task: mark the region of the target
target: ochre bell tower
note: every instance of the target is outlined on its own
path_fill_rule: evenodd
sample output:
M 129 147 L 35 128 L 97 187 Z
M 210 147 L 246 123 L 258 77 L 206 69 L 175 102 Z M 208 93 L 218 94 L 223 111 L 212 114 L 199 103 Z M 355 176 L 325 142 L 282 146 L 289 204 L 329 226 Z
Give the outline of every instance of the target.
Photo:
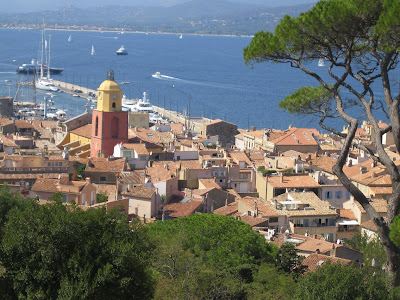
M 93 110 L 92 121 L 91 157 L 108 157 L 112 155 L 114 150 L 114 146 L 119 143 L 124 143 L 128 141 L 128 112 L 122 111 L 122 91 L 119 85 L 114 80 L 114 74 L 112 70 L 108 71 L 107 79 L 101 84 L 97 90 L 97 108 Z

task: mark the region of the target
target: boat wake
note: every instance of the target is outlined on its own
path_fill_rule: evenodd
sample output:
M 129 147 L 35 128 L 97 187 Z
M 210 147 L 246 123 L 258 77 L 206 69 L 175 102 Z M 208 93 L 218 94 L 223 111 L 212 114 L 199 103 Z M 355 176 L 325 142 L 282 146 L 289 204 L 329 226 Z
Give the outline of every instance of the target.
M 247 90 L 230 84 L 216 83 L 208 82 L 204 82 L 189 80 L 179 78 L 166 75 L 158 74 L 152 75 L 152 77 L 157 79 L 177 82 L 178 80 L 180 83 L 184 83 L 193 85 L 206 86 L 212 87 L 225 89 L 242 91 L 246 91 Z

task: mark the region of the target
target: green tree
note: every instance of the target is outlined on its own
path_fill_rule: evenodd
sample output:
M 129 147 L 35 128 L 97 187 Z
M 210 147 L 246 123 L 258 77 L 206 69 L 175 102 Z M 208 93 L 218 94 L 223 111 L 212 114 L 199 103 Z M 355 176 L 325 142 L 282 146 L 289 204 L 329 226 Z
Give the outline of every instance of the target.
M 383 246 L 381 242 L 378 238 L 372 238 L 372 239 L 365 234 L 358 234 L 350 241 L 348 241 L 349 246 L 363 253 L 363 263 L 367 266 L 371 266 L 373 258 L 379 267 L 383 267 L 387 260 L 385 252 Z
M 23 209 L 16 207 L 9 212 L 1 245 L 0 260 L 6 271 L 2 278 L 10 283 L 12 298 L 27 299 L 151 299 L 153 294 L 153 277 L 149 268 L 150 262 L 151 247 L 143 229 L 138 223 L 128 224 L 127 220 L 117 211 L 112 211 L 108 213 L 103 209 L 83 211 L 75 206 L 55 202 L 51 204 L 39 205 L 33 203 Z
M 276 259 L 276 265 L 278 269 L 287 273 L 295 275 L 295 277 L 304 273 L 306 267 L 301 264 L 303 258 L 298 255 L 294 244 L 286 242 L 282 245 L 277 254 Z
M 382 135 L 390 131 L 393 133 L 396 149 L 400 153 L 400 114 L 399 107 L 400 95 L 396 86 L 397 74 L 395 70 L 399 62 L 400 30 L 400 2 L 392 0 L 332 0 L 318 2 L 313 8 L 297 17 L 285 16 L 273 32 L 260 32 L 256 33 L 249 46 L 244 49 L 244 60 L 249 64 L 268 61 L 278 63 L 287 63 L 315 79 L 317 83 L 327 91 L 326 97 L 322 97 L 324 93 L 320 88 L 300 91 L 298 96 L 293 96 L 294 112 L 315 113 L 316 104 L 323 103 L 319 107 L 320 125 L 325 129 L 343 138 L 344 143 L 333 171 L 345 187 L 363 207 L 374 221 L 387 256 L 386 270 L 390 273 L 396 273 L 395 284 L 400 286 L 400 248 L 389 239 L 390 226 L 395 216 L 400 213 L 400 171 L 387 153 L 382 142 Z M 342 170 L 352 146 L 360 148 L 375 161 L 385 166 L 392 182 L 393 193 L 388 200 L 388 209 L 387 220 L 383 219 L 372 206 L 365 195 L 353 184 Z M 359 121 L 357 117 L 362 111 L 372 125 L 375 138 L 374 144 L 377 154 L 370 148 L 354 140 Z M 326 125 L 325 119 L 339 117 L 348 124 L 348 133 L 344 134 Z M 381 129 L 377 120 L 385 114 L 390 124 Z M 317 69 L 312 67 L 318 59 L 323 59 L 328 66 Z M 319 101 L 323 99 L 329 100 L 330 94 L 334 102 L 333 110 L 328 101 Z M 340 89 L 344 90 L 354 98 L 351 102 Z M 354 103 L 358 103 L 358 108 L 348 109 Z M 377 91 L 383 91 L 382 96 L 377 97 Z M 305 103 L 300 102 L 305 98 Z M 282 104 L 285 109 L 287 105 Z
M 297 288 L 297 284 L 293 278 L 293 277 L 285 273 L 280 272 L 276 269 L 274 265 L 270 264 L 262 264 L 254 273 L 253 282 L 246 286 L 246 291 L 247 299 L 274 299 L 291 300 Z
M 95 196 L 97 196 L 97 203 L 103 203 L 108 201 L 108 196 L 103 193 L 99 193 Z
M 264 262 L 272 262 L 277 251 L 275 246 L 268 244 L 261 235 L 253 231 L 250 226 L 231 217 L 222 216 L 211 214 L 195 214 L 188 217 L 167 221 L 148 224 L 146 228 L 153 241 L 157 246 L 153 267 L 158 275 L 158 285 L 156 293 L 156 299 L 165 299 L 166 290 L 177 299 L 242 299 L 245 294 L 245 284 L 252 281 L 252 270 Z
M 304 276 L 299 279 L 296 293 L 294 297 L 295 300 L 311 299 L 320 300 L 328 299 L 343 300 L 361 299 L 370 300 L 376 299 L 385 300 L 398 299 L 399 294 L 391 286 L 387 276 L 380 271 L 369 268 L 358 268 L 351 266 L 338 264 L 332 264 L 328 261 L 314 272 L 309 272 Z

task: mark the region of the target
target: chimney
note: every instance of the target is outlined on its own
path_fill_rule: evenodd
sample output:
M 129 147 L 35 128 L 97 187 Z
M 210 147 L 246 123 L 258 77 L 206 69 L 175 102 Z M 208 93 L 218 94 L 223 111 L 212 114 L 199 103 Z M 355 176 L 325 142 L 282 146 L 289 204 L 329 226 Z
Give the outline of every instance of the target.
M 336 248 L 334 243 L 332 246 L 332 249 L 330 251 L 330 256 L 335 257 L 336 257 Z
M 320 249 L 316 249 L 316 253 L 319 254 L 320 254 Z
M 258 210 L 257 203 L 255 200 L 254 205 L 254 209 L 255 217 L 258 217 Z
M 375 171 L 371 172 L 371 178 L 375 178 L 376 177 L 376 173 L 374 172 Z
M 90 183 L 91 181 L 90 177 L 86 177 L 85 180 L 87 183 Z

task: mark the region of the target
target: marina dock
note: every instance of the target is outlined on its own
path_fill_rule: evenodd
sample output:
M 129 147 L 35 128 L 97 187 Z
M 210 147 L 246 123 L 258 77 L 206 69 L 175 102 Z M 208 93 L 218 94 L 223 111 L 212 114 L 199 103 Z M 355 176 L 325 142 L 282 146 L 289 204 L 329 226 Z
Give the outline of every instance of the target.
M 73 95 L 74 94 L 78 95 L 79 97 L 86 98 L 90 96 L 95 97 L 97 97 L 97 91 L 92 89 L 74 84 L 56 80 L 52 79 L 55 86 L 59 87 L 60 91 Z

